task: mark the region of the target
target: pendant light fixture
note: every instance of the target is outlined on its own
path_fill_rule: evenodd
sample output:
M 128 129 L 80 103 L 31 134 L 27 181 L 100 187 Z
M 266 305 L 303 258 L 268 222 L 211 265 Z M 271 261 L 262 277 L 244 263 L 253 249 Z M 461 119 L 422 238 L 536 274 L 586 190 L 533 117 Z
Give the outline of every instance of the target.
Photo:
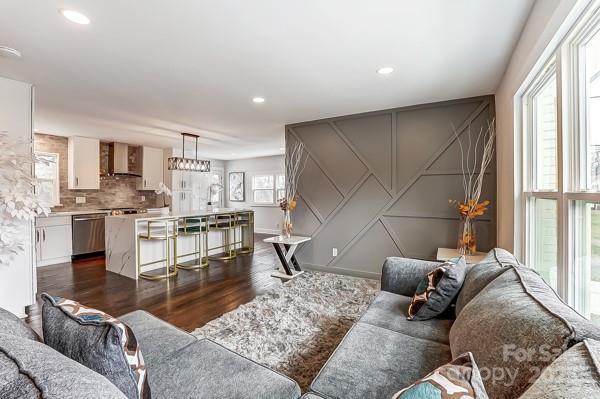
M 199 136 L 194 134 L 188 133 L 181 133 L 182 137 L 182 157 L 168 157 L 168 170 L 194 171 L 199 172 L 210 172 L 210 160 L 198 160 L 198 140 Z M 185 157 L 185 141 L 186 137 L 194 137 L 196 146 L 195 149 L 195 158 L 193 159 Z

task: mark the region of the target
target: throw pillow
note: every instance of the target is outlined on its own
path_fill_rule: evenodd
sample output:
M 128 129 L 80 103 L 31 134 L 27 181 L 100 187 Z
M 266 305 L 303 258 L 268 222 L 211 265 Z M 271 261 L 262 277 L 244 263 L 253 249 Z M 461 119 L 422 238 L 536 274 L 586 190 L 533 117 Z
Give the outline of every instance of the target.
M 435 317 L 446 311 L 458 294 L 465 279 L 467 266 L 464 257 L 459 257 L 448 260 L 427 274 L 420 282 L 414 295 L 408 310 L 408 320 L 427 320 Z
M 52 348 L 38 341 L 0 332 L 0 399 L 38 399 L 126 399 L 125 395 L 105 377 L 61 354 Z
M 449 363 L 438 368 L 423 378 L 393 395 L 391 399 L 448 399 L 452 398 L 469 399 L 488 399 L 478 368 L 473 358 L 471 353 L 465 353 Z
M 42 298 L 44 302 L 42 312 L 43 331 L 45 343 L 65 355 L 104 376 L 125 394 L 130 399 L 150 399 L 150 389 L 148 385 L 147 373 L 142 354 L 132 330 L 128 326 L 109 315 L 98 310 L 86 307 L 74 301 L 42 293 Z

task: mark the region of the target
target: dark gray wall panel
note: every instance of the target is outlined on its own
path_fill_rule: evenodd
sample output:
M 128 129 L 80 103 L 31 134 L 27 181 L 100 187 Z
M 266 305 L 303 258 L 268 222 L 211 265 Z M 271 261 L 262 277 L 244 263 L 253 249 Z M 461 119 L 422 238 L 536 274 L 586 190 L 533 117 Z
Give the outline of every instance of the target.
M 457 218 L 457 212 L 455 208 L 449 205 L 449 199 L 463 200 L 464 196 L 464 192 L 462 186 L 462 175 L 425 175 L 419 177 L 415 184 L 393 205 L 389 209 L 385 214 L 397 214 L 401 216 L 442 217 L 446 217 Z M 482 200 L 489 199 L 494 195 L 495 189 L 495 183 L 493 176 L 489 176 L 484 182 L 484 187 L 482 196 Z M 494 213 L 493 208 L 490 213 Z
M 321 223 L 314 213 L 306 203 L 301 196 L 297 200 L 297 208 L 293 211 L 294 215 L 293 224 L 294 230 L 294 234 L 308 236 L 312 236 L 316 230 L 320 227 Z
M 402 256 L 402 254 L 394 242 L 381 222 L 378 221 L 342 256 L 338 260 L 337 264 L 344 269 L 370 273 L 377 276 L 381 271 L 381 267 L 387 256 Z
M 366 170 L 365 166 L 348 147 L 333 128 L 327 123 L 302 126 L 293 129 L 297 135 L 305 144 L 317 163 L 323 167 L 323 172 L 327 174 L 344 194 L 349 192 Z
M 333 260 L 332 251 L 334 247 L 341 251 L 377 214 L 392 198 L 378 181 L 371 175 L 358 186 L 358 188 L 339 211 L 324 224 L 320 230 L 313 234 L 313 240 L 307 245 L 303 247 L 300 253 L 300 259 L 304 262 L 319 265 L 327 265 Z
M 315 211 L 324 218 L 328 217 L 343 199 L 343 197 L 324 173 L 317 165 L 312 158 L 308 157 L 302 176 L 302 179 L 299 181 L 298 190 L 306 200 L 313 205 Z
M 453 137 L 452 124 L 459 127 L 481 103 L 481 101 L 470 102 L 453 104 L 453 103 L 446 104 L 433 108 L 421 108 L 405 110 L 399 110 L 396 114 L 396 125 L 397 139 L 396 143 L 397 159 L 397 181 L 399 190 L 405 186 L 410 180 L 441 147 Z
M 474 132 L 494 119 L 494 98 L 487 96 L 347 116 L 286 126 L 286 140 L 293 140 L 297 137 L 306 144 L 311 156 L 305 172 L 300 178 L 299 193 L 307 201 L 300 201 L 298 210 L 293 213 L 293 221 L 299 234 L 310 234 L 313 240 L 299 251 L 299 260 L 305 265 L 324 270 L 370 276 L 378 275 L 385 256 L 434 257 L 438 247 L 456 247 L 459 223 L 457 212 L 448 202 L 448 198 L 463 198 L 461 178 L 460 152 L 453 133 L 452 124 L 456 127 L 463 138 L 469 124 Z M 495 212 L 496 190 L 495 165 L 492 164 L 486 177 L 482 199 L 493 201 L 487 216 L 476 224 L 479 249 L 486 250 L 495 245 Z M 332 248 L 338 248 L 338 257 L 332 257 Z
M 376 115 L 354 119 L 340 120 L 334 123 L 342 133 L 350 142 L 354 148 L 388 188 L 392 188 L 392 116 L 390 112 L 386 114 Z
M 405 250 L 405 256 L 419 258 L 431 258 L 435 257 L 438 247 L 455 247 L 457 243 L 458 231 L 458 221 L 451 219 L 425 218 L 385 217 L 397 236 L 401 244 Z M 490 222 L 478 221 L 475 226 L 478 239 L 478 244 L 489 249 L 491 240 L 490 233 L 495 233 L 489 229 Z
M 460 147 L 458 141 L 454 141 L 450 147 L 442 154 L 440 155 L 429 169 L 432 170 L 445 170 L 454 168 L 458 165 L 460 168 L 460 162 L 457 163 L 457 159 L 460 159 L 461 155 Z M 488 121 L 493 120 L 494 116 L 492 103 L 486 107 L 482 111 L 478 116 L 471 120 L 471 137 L 475 139 L 481 128 L 486 129 Z M 480 161 L 480 154 L 482 153 L 484 144 L 482 139 L 480 140 L 475 147 L 476 142 L 472 142 L 473 148 L 477 148 L 477 159 Z M 459 134 L 464 146 L 468 144 L 468 129 L 465 129 Z M 473 156 L 470 161 L 476 161 Z M 467 150 L 463 147 L 463 151 Z M 480 162 L 476 163 L 480 166 Z

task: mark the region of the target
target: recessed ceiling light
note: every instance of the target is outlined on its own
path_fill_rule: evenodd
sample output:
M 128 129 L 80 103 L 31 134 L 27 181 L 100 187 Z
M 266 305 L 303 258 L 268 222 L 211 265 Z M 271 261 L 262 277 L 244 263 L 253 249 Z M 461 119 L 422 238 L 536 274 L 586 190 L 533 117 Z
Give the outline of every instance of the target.
M 392 67 L 382 67 L 377 70 L 377 72 L 378 74 L 383 75 L 387 75 L 393 72 L 394 70 L 394 68 Z
M 22 57 L 22 56 L 21 52 L 13 48 L 4 46 L 0 46 L 0 54 L 12 57 L 16 57 L 18 58 Z
M 79 12 L 74 10 L 64 9 L 59 9 L 60 13 L 67 19 L 72 22 L 83 25 L 87 25 L 91 22 L 89 18 L 85 15 Z
M 263 103 L 265 102 L 265 98 L 263 97 L 255 97 L 251 100 L 255 103 Z

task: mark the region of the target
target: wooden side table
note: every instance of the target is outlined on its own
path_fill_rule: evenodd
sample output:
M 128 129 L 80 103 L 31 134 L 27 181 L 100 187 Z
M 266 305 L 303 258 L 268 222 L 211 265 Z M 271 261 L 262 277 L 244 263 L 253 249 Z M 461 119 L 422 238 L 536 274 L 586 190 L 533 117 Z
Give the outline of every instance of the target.
M 272 243 L 274 247 L 282 266 L 280 269 L 272 273 L 271 276 L 287 280 L 292 279 L 303 273 L 298 262 L 295 257 L 294 254 L 300 244 L 311 240 L 311 237 L 297 236 L 291 236 L 289 239 L 281 236 L 275 236 L 264 239 L 263 241 L 267 243 Z
M 445 261 L 452 258 L 456 257 L 461 256 L 457 249 L 445 248 L 438 248 L 436 260 Z M 477 252 L 472 255 L 465 255 L 467 265 L 468 264 L 475 264 L 480 262 L 485 257 L 486 253 L 482 252 Z

